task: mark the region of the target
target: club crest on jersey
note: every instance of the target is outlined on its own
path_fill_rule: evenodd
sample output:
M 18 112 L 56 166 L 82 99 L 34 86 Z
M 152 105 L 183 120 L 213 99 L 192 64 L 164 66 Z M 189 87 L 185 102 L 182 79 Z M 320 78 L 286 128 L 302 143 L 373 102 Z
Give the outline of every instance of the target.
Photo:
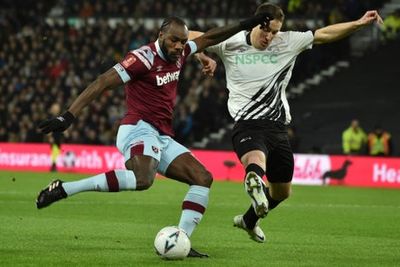
M 128 68 L 133 64 L 136 62 L 136 57 L 134 55 L 130 54 L 128 55 L 127 55 L 125 59 L 122 61 L 122 65 L 126 68 Z
M 154 153 L 158 154 L 159 150 L 160 149 L 154 146 L 152 146 L 152 149 Z

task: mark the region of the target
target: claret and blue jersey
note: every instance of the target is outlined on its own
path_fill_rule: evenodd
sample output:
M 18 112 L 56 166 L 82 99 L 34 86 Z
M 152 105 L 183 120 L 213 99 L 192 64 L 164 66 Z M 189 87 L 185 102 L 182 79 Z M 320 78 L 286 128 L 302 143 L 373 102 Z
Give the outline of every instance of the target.
M 169 62 L 163 53 L 157 39 L 157 41 L 141 47 L 138 49 L 128 52 L 124 59 L 119 63 L 114 66 L 120 77 L 125 84 L 125 92 L 126 96 L 127 112 L 122 120 L 121 124 L 136 124 L 139 120 L 143 120 L 149 123 L 159 130 L 162 134 L 173 136 L 172 123 L 173 110 L 177 91 L 177 86 L 181 69 L 186 60 L 187 56 L 197 51 L 196 45 L 192 40 L 187 43 L 181 57 L 175 62 Z

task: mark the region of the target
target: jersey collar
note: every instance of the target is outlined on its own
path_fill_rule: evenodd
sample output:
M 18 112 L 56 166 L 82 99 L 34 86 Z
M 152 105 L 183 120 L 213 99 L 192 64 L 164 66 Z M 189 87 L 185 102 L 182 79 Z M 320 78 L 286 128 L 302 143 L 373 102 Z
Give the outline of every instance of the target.
M 246 37 L 245 35 L 246 39 L 246 43 L 250 46 L 252 45 L 251 42 L 251 37 L 250 39 L 251 31 L 248 32 L 246 32 Z
M 161 49 L 159 44 L 159 40 L 157 39 L 155 43 L 156 50 L 159 56 L 165 61 L 167 61 L 167 60 Z

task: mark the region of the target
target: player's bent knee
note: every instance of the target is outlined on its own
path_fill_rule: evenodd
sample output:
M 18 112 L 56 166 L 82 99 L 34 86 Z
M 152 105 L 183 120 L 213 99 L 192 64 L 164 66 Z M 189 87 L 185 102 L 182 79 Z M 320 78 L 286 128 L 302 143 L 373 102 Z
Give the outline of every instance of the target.
M 153 184 L 154 183 L 155 175 L 149 174 L 145 174 L 147 175 L 137 175 L 136 178 L 136 190 L 140 191 L 142 190 L 146 190 L 150 188 Z
M 191 180 L 193 185 L 197 185 L 207 187 L 211 187 L 213 181 L 213 177 L 211 173 L 207 170 L 203 169 L 205 170 L 197 171 L 193 172 Z

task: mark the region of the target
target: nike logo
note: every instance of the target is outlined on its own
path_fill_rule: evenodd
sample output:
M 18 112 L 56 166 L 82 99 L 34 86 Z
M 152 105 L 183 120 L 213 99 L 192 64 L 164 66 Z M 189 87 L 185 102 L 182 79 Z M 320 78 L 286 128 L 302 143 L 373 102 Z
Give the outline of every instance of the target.
M 240 140 L 240 143 L 244 143 L 243 142 L 253 139 L 249 136 L 247 137 L 245 137 Z

